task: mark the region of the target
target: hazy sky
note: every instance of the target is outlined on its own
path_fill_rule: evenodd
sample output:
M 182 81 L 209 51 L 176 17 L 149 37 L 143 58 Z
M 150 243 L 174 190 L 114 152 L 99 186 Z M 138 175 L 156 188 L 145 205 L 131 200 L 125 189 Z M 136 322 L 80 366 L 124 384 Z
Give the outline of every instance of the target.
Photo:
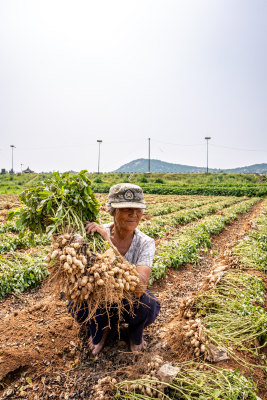
M 0 168 L 11 169 L 11 144 L 15 145 L 14 154 L 14 170 L 29 167 L 35 171 L 97 170 L 98 152 L 97 138 L 103 140 L 101 147 L 100 170 L 111 171 L 134 159 L 148 157 L 148 138 L 151 137 L 151 157 L 168 162 L 199 166 L 206 166 L 206 149 L 205 136 L 211 136 L 209 151 L 209 167 L 214 168 L 229 168 L 267 162 L 267 0 L 97 0 L 91 1 L 69 0 L 0 0 Z

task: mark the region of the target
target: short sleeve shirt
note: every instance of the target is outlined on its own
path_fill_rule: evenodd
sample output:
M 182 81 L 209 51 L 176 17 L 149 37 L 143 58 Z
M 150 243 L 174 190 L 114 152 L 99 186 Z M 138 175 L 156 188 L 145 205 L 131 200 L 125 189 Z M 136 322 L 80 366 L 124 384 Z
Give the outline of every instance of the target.
M 127 252 L 124 257 L 129 262 L 137 266 L 140 265 L 144 265 L 148 266 L 152 268 L 153 259 L 155 251 L 155 244 L 154 240 L 145 234 L 140 231 L 139 229 L 135 229 L 135 230 L 132 242 Z M 110 237 L 110 228 L 113 223 L 103 225 L 107 230 Z

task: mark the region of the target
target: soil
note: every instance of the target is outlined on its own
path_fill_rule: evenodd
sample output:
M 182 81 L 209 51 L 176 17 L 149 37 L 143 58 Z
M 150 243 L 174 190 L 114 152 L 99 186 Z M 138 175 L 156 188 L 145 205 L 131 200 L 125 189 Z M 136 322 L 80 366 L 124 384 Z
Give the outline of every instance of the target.
M 27 399 L 31 400 L 48 399 L 89 399 L 95 397 L 93 387 L 99 378 L 109 375 L 120 381 L 126 378 L 134 379 L 145 373 L 147 364 L 152 355 L 158 354 L 167 362 L 177 362 L 193 359 L 193 353 L 184 342 L 181 328 L 183 321 L 179 315 L 179 305 L 184 297 L 196 294 L 205 278 L 216 264 L 223 262 L 231 267 L 236 267 L 236 261 L 231 256 L 231 245 L 244 236 L 251 227 L 251 222 L 262 210 L 262 201 L 251 208 L 247 214 L 241 216 L 224 230 L 219 236 L 213 236 L 213 249 L 200 254 L 198 265 L 187 264 L 176 270 L 170 269 L 164 278 L 154 284 L 151 288 L 161 303 L 161 311 L 155 322 L 145 330 L 146 349 L 137 355 L 130 352 L 125 326 L 121 326 L 120 337 L 115 333 L 109 336 L 103 351 L 98 356 L 91 356 L 88 345 L 88 333 L 85 327 L 80 328 L 66 311 L 66 301 L 58 295 L 52 294 L 49 279 L 45 280 L 39 288 L 20 295 L 11 295 L 0 301 L 0 400 L 9 399 Z M 215 364 L 221 367 L 241 370 L 247 376 L 252 376 L 259 388 L 258 396 L 263 400 L 267 400 L 267 396 L 263 371 L 259 368 L 251 368 L 238 364 L 233 359 Z M 247 362 L 256 363 L 250 355 L 242 354 L 242 358 Z M 251 274 L 264 275 L 252 270 Z

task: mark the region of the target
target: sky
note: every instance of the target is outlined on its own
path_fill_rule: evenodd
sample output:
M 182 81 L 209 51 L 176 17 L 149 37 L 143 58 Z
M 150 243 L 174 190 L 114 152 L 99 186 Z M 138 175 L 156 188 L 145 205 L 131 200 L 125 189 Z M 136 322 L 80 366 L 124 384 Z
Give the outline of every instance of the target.
M 97 171 L 100 151 L 100 172 L 110 172 L 135 159 L 148 157 L 148 138 L 150 138 L 150 158 L 173 163 L 206 167 L 206 136 L 211 137 L 209 141 L 209 167 L 225 169 L 267 162 L 267 4 L 266 0 L 61 0 L 0 0 L 0 168 L 12 169 L 12 150 L 10 145 L 14 145 L 14 170 L 18 172 L 28 167 L 36 172 L 47 171 L 87 170 L 91 172 Z

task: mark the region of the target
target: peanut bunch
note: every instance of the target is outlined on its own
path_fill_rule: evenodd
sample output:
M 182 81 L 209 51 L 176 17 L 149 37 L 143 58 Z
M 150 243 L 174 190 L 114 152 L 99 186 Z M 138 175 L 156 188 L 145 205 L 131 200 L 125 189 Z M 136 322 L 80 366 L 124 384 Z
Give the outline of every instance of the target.
M 61 283 L 61 289 L 65 292 L 66 298 L 76 303 L 87 302 L 98 299 L 101 303 L 101 298 L 104 303 L 119 301 L 125 297 L 125 293 L 134 292 L 139 281 L 138 274 L 134 265 L 130 264 L 124 258 L 117 254 L 110 248 L 103 254 L 93 253 L 89 243 L 85 242 L 81 236 L 77 235 L 64 234 L 53 238 L 51 251 L 46 260 L 53 272 L 57 281 Z M 54 262 L 50 263 L 52 259 Z
M 200 354 L 204 354 L 206 350 L 206 340 L 205 336 L 203 332 L 203 325 L 202 325 L 200 320 L 198 319 L 195 320 L 191 319 L 193 320 L 188 320 L 184 326 L 183 324 L 183 328 L 185 332 L 185 339 L 186 337 L 185 343 L 190 346 L 194 347 L 194 355 L 199 358 Z
M 107 376 L 103 378 L 98 380 L 97 384 L 93 387 L 94 391 L 94 399 L 97 400 L 107 400 L 113 398 L 111 397 L 115 389 L 115 384 L 116 386 L 117 381 L 116 379 L 111 377 L 112 376 Z
M 152 360 L 152 361 L 147 364 L 146 368 L 147 374 L 141 375 L 139 379 L 135 381 L 125 381 L 118 385 L 120 391 L 127 395 L 127 393 L 132 393 L 140 394 L 144 396 L 148 396 L 154 399 L 162 399 L 164 396 L 164 390 L 165 384 L 161 380 L 159 373 L 159 370 L 163 363 L 163 359 L 157 354 Z

